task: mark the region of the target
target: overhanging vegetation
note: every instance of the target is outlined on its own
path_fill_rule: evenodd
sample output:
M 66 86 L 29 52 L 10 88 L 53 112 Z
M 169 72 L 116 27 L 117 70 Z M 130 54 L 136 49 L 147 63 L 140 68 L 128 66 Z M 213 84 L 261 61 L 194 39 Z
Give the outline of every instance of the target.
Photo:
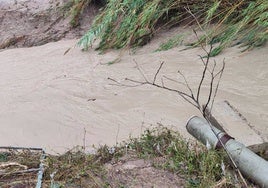
M 198 21 L 207 34 L 200 38 L 193 46 L 197 46 L 201 43 L 219 43 L 218 47 L 214 49 L 212 55 L 217 55 L 226 47 L 235 44 L 247 47 L 246 49 L 262 45 L 267 41 L 268 35 L 268 1 L 262 0 L 248 1 L 250 0 L 234 1 L 224 0 L 220 1 L 204 0 L 203 1 L 169 0 L 109 0 L 106 5 L 97 17 L 96 17 L 90 30 L 80 39 L 79 44 L 85 49 L 91 46 L 95 39 L 100 39 L 99 47 L 96 49 L 104 50 L 110 48 L 121 48 L 131 46 L 140 46 L 148 43 L 157 31 L 164 27 L 171 27 L 180 24 L 193 24 Z M 211 28 L 207 32 L 207 27 Z M 213 27 L 209 26 L 213 23 Z

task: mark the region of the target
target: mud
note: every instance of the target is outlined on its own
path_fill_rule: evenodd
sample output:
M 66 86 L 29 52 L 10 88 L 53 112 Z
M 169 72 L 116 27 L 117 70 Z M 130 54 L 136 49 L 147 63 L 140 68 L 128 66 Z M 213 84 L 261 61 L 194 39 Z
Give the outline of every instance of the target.
M 0 31 L 1 35 L 0 40 L 0 49 L 19 47 L 26 47 L 37 46 L 62 39 L 72 39 L 81 37 L 89 28 L 94 17 L 97 13 L 100 7 L 94 4 L 91 5 L 85 8 L 80 18 L 79 24 L 75 28 L 71 26 L 71 10 L 66 6 L 69 0 L 30 0 L 16 0 L 12 1 L 0 0 Z

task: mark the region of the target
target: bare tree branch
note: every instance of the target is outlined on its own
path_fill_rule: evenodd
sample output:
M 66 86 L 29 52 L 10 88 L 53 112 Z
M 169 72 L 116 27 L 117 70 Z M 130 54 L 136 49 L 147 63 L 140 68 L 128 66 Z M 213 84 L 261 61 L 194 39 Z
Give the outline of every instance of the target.
M 143 84 L 144 83 L 140 82 L 136 85 L 134 85 L 124 84 L 112 78 L 108 77 L 107 79 L 112 81 L 116 84 L 109 84 L 112 85 L 118 86 L 129 87 L 137 87 L 143 85 Z
M 206 64 L 203 57 L 200 55 L 198 55 L 202 62 L 205 67 L 206 65 Z
M 187 80 L 182 72 L 178 70 L 178 72 L 183 78 L 186 86 L 190 92 L 193 99 L 194 99 L 194 95 L 192 90 L 190 86 L 189 85 Z
M 211 74 L 213 75 L 214 72 L 216 67 L 216 60 L 212 61 L 214 62 L 213 67 L 211 72 L 209 69 L 208 69 Z
M 133 80 L 129 78 L 125 78 L 125 80 L 136 84 L 137 85 L 133 85 L 123 84 L 111 78 L 107 78 L 114 82 L 118 85 L 129 87 L 135 87 L 143 85 L 149 85 L 166 90 L 177 93 L 181 97 L 187 102 L 199 110 L 210 126 L 212 131 L 218 139 L 231 161 L 243 182 L 246 186 L 246 182 L 236 164 L 222 142 L 219 138 L 215 131 L 212 127 L 210 120 L 211 112 L 218 90 L 220 81 L 222 77 L 224 71 L 225 65 L 225 60 L 223 60 L 222 66 L 220 70 L 215 74 L 217 64 L 215 60 L 211 70 L 209 68 L 210 56 L 209 56 L 212 49 L 210 46 L 210 51 L 208 51 L 208 55 L 206 61 L 200 56 L 201 61 L 203 62 L 204 68 L 202 72 L 202 76 L 198 86 L 196 97 L 195 96 L 192 89 L 189 85 L 187 80 L 183 73 L 180 71 L 177 72 L 183 77 L 183 82 L 177 81 L 173 79 L 169 78 L 165 76 L 161 77 L 161 85 L 156 83 L 157 77 L 163 66 L 163 62 L 162 62 L 154 75 L 152 83 L 147 79 L 140 67 L 138 63 L 135 61 L 137 68 L 144 79 L 144 81 Z M 209 93 L 206 101 L 205 105 L 201 105 L 200 98 L 200 94 L 203 84 L 205 78 L 208 72 L 210 73 Z M 189 91 L 189 93 L 184 92 L 180 90 L 171 88 L 166 86 L 165 85 L 163 78 L 170 80 L 183 85 L 187 87 Z M 206 113 L 206 110 L 210 104 L 210 106 L 209 113 Z M 218 77 L 216 87 L 215 86 L 215 79 Z
M 143 77 L 146 82 L 148 82 L 148 80 L 145 75 L 141 69 L 139 65 L 135 59 L 132 60 L 134 61 L 136 65 L 138 70 L 139 70 L 140 73 Z
M 218 73 L 220 74 L 217 84 L 215 90 L 213 98 L 211 102 L 210 110 L 209 113 L 209 117 L 211 115 L 211 111 L 213 107 L 214 103 L 218 90 L 220 81 L 222 77 L 225 67 L 225 58 L 223 61 L 221 70 L 215 75 L 216 77 Z
M 162 87 L 164 87 L 164 82 L 162 77 L 161 80 Z
M 189 7 L 189 6 L 183 8 L 195 19 L 195 20 L 199 27 L 201 31 L 204 31 L 203 27 L 201 26 L 199 21 L 198 21 L 196 17 L 191 11 Z M 207 32 L 204 32 L 207 37 L 208 37 L 206 33 Z
M 204 67 L 201 79 L 199 83 L 199 84 L 196 97 L 197 102 L 199 103 L 200 94 L 202 85 L 205 77 L 208 66 L 209 60 L 210 60 L 210 56 L 208 55 L 206 58 L 207 58 L 205 63 L 203 57 L 201 57 L 202 62 L 204 63 Z M 210 53 L 212 49 L 211 47 L 210 50 L 208 53 L 209 55 Z
M 139 84 L 139 85 L 143 85 L 147 84 L 147 82 L 143 82 L 134 80 L 133 79 L 125 78 L 126 81 L 128 81 Z
M 187 87 L 185 83 L 179 81 L 172 78 L 166 77 L 168 76 L 163 75 L 162 79 L 163 78 L 165 78 L 165 79 L 179 84 Z
M 157 76 L 159 73 L 164 63 L 164 61 L 162 61 L 154 77 L 153 83 L 155 83 L 157 78 Z
M 207 101 L 204 106 L 202 112 L 203 116 L 207 115 L 205 113 L 206 109 L 209 104 L 211 100 L 211 96 L 213 91 L 213 87 L 214 81 L 213 73 L 212 72 L 211 82 L 210 80 L 209 94 L 207 100 Z
M 113 79 L 109 78 L 108 79 L 114 82 L 118 85 L 130 87 L 135 87 L 143 85 L 150 85 L 158 88 L 177 93 L 181 97 L 187 102 L 199 110 L 210 126 L 212 131 L 218 139 L 234 166 L 240 177 L 243 181 L 245 185 L 247 185 L 239 169 L 219 137 L 213 128 L 210 121 L 211 112 L 218 90 L 220 81 L 222 77 L 225 67 L 225 60 L 223 60 L 222 66 L 220 70 L 216 73 L 217 64 L 215 60 L 213 61 L 213 65 L 209 67 L 210 61 L 210 57 L 213 47 L 211 44 L 208 51 L 202 43 L 201 47 L 205 51 L 206 55 L 205 57 L 199 56 L 203 64 L 203 69 L 201 78 L 199 84 L 198 82 L 198 87 L 197 91 L 195 95 L 186 78 L 182 72 L 178 70 L 178 73 L 183 77 L 183 82 L 172 79 L 165 76 L 161 77 L 161 84 L 156 83 L 158 76 L 163 66 L 164 62 L 162 62 L 154 74 L 153 81 L 149 81 L 143 72 L 141 68 L 138 63 L 134 60 L 137 68 L 144 80 L 144 81 L 133 80 L 129 78 L 125 78 L 125 81 L 131 82 L 137 85 L 133 85 L 123 84 Z M 209 88 L 209 92 L 205 103 L 203 106 L 200 101 L 201 91 L 203 87 L 205 79 L 208 75 L 210 77 Z M 164 80 L 163 78 L 180 84 L 188 88 L 188 93 L 181 90 L 165 86 Z M 206 112 L 209 105 L 210 108 L 207 114 Z M 217 84 L 215 84 L 217 78 Z
M 208 52 L 203 43 L 201 41 L 200 43 L 200 45 L 203 51 L 207 53 L 205 54 L 208 54 Z M 199 37 L 195 29 L 193 29 L 193 31 L 197 39 L 197 41 L 200 41 L 200 38 Z M 202 27 L 201 29 L 203 31 L 204 31 Z M 208 38 L 207 34 L 206 37 L 207 38 Z M 192 15 L 194 16 L 193 13 Z M 207 45 L 207 42 L 206 43 Z

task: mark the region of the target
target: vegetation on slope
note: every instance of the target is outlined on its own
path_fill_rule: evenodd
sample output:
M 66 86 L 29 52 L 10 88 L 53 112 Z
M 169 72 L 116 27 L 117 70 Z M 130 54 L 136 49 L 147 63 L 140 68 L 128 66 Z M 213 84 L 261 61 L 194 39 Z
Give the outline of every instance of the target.
M 194 46 L 204 42 L 209 43 L 220 43 L 213 53 L 215 55 L 221 52 L 224 48 L 233 44 L 240 44 L 249 48 L 263 45 L 267 41 L 268 35 L 268 1 L 264 0 L 257 0 L 253 1 L 245 0 L 240 1 L 218 0 L 214 1 L 210 0 L 197 1 L 193 0 L 129 0 L 109 0 L 104 8 L 95 19 L 91 29 L 80 39 L 79 44 L 86 50 L 96 38 L 100 40 L 98 49 L 104 50 L 110 48 L 121 48 L 129 46 L 139 46 L 148 43 L 157 31 L 164 27 L 171 27 L 180 24 L 193 24 L 199 22 L 201 28 L 207 32 Z M 213 30 L 206 31 L 206 28 L 213 23 Z
M 81 149 L 77 148 L 62 155 L 57 156 L 47 155 L 45 160 L 43 161 L 45 169 L 44 176 L 42 180 L 42 187 L 58 188 L 63 187 L 136 187 L 140 187 L 144 184 L 144 179 L 140 179 L 136 176 L 139 171 L 150 180 L 150 174 L 153 175 L 159 172 L 168 174 L 171 179 L 179 178 L 184 187 L 198 187 L 202 188 L 211 187 L 239 187 L 240 183 L 238 178 L 227 163 L 227 157 L 223 151 L 209 151 L 204 147 L 198 144 L 191 143 L 182 138 L 180 134 L 161 126 L 150 130 L 146 130 L 139 138 L 133 138 L 126 142 L 122 142 L 120 146 L 111 147 L 105 146 L 99 148 L 95 154 L 87 154 Z M 39 165 L 39 157 L 38 153 L 26 150 L 20 153 L 8 151 L 9 152 L 0 152 L 0 160 L 1 164 L 9 164 L 10 168 L 0 166 L 0 186 L 6 187 L 15 186 L 23 186 L 33 187 L 36 182 L 37 169 Z M 152 165 L 144 171 L 145 166 L 128 170 L 124 173 L 125 167 L 120 168 L 125 161 L 133 161 L 133 159 L 142 159 Z M 113 170 L 113 168 L 108 168 L 107 165 L 119 167 Z M 152 181 L 152 186 L 157 186 L 156 182 Z M 163 183 L 166 183 L 170 180 L 166 178 Z M 178 187 L 176 183 L 170 187 Z M 24 170 L 17 168 L 23 166 Z

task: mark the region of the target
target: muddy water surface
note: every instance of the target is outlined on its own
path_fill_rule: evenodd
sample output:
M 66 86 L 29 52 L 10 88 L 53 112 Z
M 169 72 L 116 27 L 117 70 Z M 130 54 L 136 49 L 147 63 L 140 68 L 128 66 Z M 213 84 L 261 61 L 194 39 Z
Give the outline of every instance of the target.
M 184 73 L 192 87 L 196 88 L 202 72 L 202 64 L 196 55 L 204 53 L 199 49 L 180 51 L 182 47 L 177 48 L 164 52 L 153 53 L 163 38 L 137 50 L 135 54 L 130 55 L 129 51 L 121 53 L 121 61 L 112 65 L 106 64 L 118 58 L 119 52 L 113 51 L 100 55 L 95 51 L 83 52 L 78 48 L 74 48 L 64 56 L 65 51 L 76 43 L 76 40 L 67 40 L 36 47 L 5 50 L 0 52 L 0 123 L 1 127 L 0 136 L 0 145 L 43 147 L 49 152 L 63 152 L 77 145 L 86 145 L 89 151 L 92 145 L 106 144 L 112 145 L 130 136 L 138 136 L 145 128 L 159 123 L 179 131 L 186 137 L 190 137 L 185 128 L 186 120 L 193 115 L 199 115 L 198 111 L 180 98 L 177 94 L 148 86 L 130 87 L 116 86 L 108 77 L 123 83 L 126 77 L 137 80 L 142 80 L 142 76 L 138 71 L 133 59 L 137 61 L 147 77 L 153 80 L 154 73 L 161 61 L 166 61 L 158 77 L 166 76 L 176 79 L 180 79 L 177 73 L 179 69 Z M 226 100 L 248 121 L 241 124 L 247 129 L 250 124 L 254 129 L 252 135 L 256 136 L 249 143 L 268 141 L 268 48 L 265 47 L 241 54 L 237 48 L 228 49 L 216 59 L 219 64 L 225 58 L 226 66 L 215 105 L 215 110 L 224 123 L 229 124 L 240 121 L 236 114 L 224 106 Z M 242 141 L 247 142 L 241 127 L 233 130 L 230 125 L 228 131 L 234 134 Z M 166 84 L 179 89 L 182 86 L 167 82 Z M 203 96 L 207 91 L 208 86 L 206 83 Z

